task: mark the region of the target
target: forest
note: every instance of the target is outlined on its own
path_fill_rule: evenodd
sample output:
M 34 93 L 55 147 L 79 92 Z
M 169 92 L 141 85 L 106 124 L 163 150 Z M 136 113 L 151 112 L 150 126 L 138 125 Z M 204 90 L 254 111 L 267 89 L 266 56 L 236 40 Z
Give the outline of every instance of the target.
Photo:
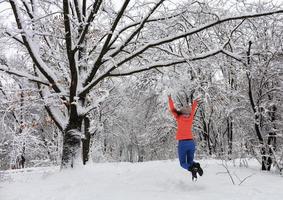
M 226 160 L 241 159 L 254 158 L 259 162 L 262 170 L 269 170 L 273 168 L 282 173 L 283 163 L 283 6 L 273 1 L 222 0 L 154 1 L 139 1 L 81 0 L 0 0 L 0 152 L 0 170 L 29 167 L 59 166 L 63 169 L 94 162 L 139 162 L 174 159 L 177 157 L 175 136 L 176 124 L 168 107 L 168 95 L 172 95 L 177 109 L 196 98 L 200 99 L 193 126 L 194 137 L 197 144 L 196 158 L 200 159 L 213 158 Z

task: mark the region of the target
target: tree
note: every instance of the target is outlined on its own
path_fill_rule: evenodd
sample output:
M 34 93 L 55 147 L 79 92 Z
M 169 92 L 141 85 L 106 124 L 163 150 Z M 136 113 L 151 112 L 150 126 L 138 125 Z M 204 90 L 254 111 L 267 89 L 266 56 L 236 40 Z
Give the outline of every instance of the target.
M 36 88 L 32 88 L 30 83 L 24 80 L 16 80 L 6 77 L 1 73 L 0 80 L 0 111 L 2 123 L 0 129 L 1 142 L 0 149 L 1 169 L 17 168 L 20 167 L 20 160 L 24 159 L 25 161 L 21 167 L 28 166 L 50 165 L 50 164 L 58 163 L 60 149 L 58 145 L 59 139 L 56 128 L 48 118 L 46 114 Z
M 248 115 L 244 118 L 248 121 L 242 121 L 242 127 L 248 123 L 246 131 L 250 130 L 255 135 L 258 142 L 253 142 L 256 149 L 260 149 L 260 153 L 262 168 L 262 170 L 270 170 L 272 162 L 277 162 L 274 149 L 276 149 L 276 136 L 281 125 L 277 120 L 281 119 L 282 116 L 276 111 L 281 109 L 280 103 L 281 93 L 279 88 L 281 65 L 282 65 L 280 49 L 280 44 L 282 44 L 282 40 L 280 36 L 282 33 L 281 29 L 279 28 L 281 23 L 279 19 L 271 17 L 272 18 L 266 19 L 250 20 L 241 27 L 233 39 L 234 41 L 230 43 L 238 45 L 231 45 L 232 50 L 238 48 L 238 56 L 230 56 L 240 62 L 233 66 L 240 70 L 238 74 L 233 73 L 233 82 L 236 90 L 241 96 L 235 100 L 242 104 L 244 108 L 247 108 L 247 104 L 250 109 L 246 110 L 241 108 L 242 112 Z M 267 8 L 260 5 L 247 9 L 252 9 L 262 10 Z M 248 136 L 255 141 L 253 136 Z M 244 97 L 244 101 L 240 99 Z M 233 72 L 231 69 L 229 73 Z

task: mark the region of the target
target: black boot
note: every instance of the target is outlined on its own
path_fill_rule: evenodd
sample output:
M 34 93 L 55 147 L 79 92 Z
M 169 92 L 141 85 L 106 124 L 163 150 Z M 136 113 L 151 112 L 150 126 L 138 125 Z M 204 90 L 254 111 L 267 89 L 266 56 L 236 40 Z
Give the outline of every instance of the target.
M 197 172 L 201 177 L 203 174 L 203 169 L 201 168 L 199 163 L 194 163 L 193 166 L 197 168 Z
M 188 172 L 189 170 L 192 174 L 192 180 L 195 181 L 197 180 L 197 174 L 198 168 L 197 168 L 193 165 L 189 167 Z

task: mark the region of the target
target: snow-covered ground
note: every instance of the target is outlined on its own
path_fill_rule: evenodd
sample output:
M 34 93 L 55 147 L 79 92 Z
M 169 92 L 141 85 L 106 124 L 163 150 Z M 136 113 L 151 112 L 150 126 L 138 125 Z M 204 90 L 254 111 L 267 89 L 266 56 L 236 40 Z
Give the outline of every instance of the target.
M 3 200 L 184 200 L 182 199 L 194 200 L 282 200 L 283 196 L 283 177 L 273 172 L 263 172 L 259 170 L 259 166 L 254 162 L 250 163 L 249 168 L 234 166 L 231 163 L 228 168 L 236 184 L 233 185 L 229 176 L 226 172 L 226 169 L 221 165 L 221 161 L 213 160 L 203 160 L 201 163 L 204 169 L 204 175 L 195 182 L 191 182 L 191 175 L 186 171 L 179 167 L 177 160 L 171 161 L 159 161 L 139 163 L 115 163 L 91 164 L 80 169 L 72 169 L 60 172 L 55 168 L 46 168 L 28 169 L 17 171 L 11 171 L 1 172 L 2 181 L 0 183 L 0 199 Z M 245 181 L 238 185 L 242 180 L 249 176 Z

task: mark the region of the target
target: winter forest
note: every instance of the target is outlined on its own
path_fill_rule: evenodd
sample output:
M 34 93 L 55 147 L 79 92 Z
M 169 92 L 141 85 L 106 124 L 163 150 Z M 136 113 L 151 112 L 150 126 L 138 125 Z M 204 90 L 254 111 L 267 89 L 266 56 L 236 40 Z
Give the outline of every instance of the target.
M 92 163 L 144 163 L 150 161 L 177 159 L 176 123 L 168 108 L 168 95 L 171 95 L 177 109 L 199 98 L 199 103 L 195 116 L 192 130 L 196 144 L 195 158 L 199 160 L 212 159 L 232 161 L 239 158 L 242 165 L 247 165 L 248 159 L 256 160 L 259 171 L 272 171 L 275 177 L 282 175 L 283 162 L 283 1 L 221 0 L 114 0 L 0 0 L 0 170 L 16 170 L 21 168 L 58 167 L 63 171 Z

